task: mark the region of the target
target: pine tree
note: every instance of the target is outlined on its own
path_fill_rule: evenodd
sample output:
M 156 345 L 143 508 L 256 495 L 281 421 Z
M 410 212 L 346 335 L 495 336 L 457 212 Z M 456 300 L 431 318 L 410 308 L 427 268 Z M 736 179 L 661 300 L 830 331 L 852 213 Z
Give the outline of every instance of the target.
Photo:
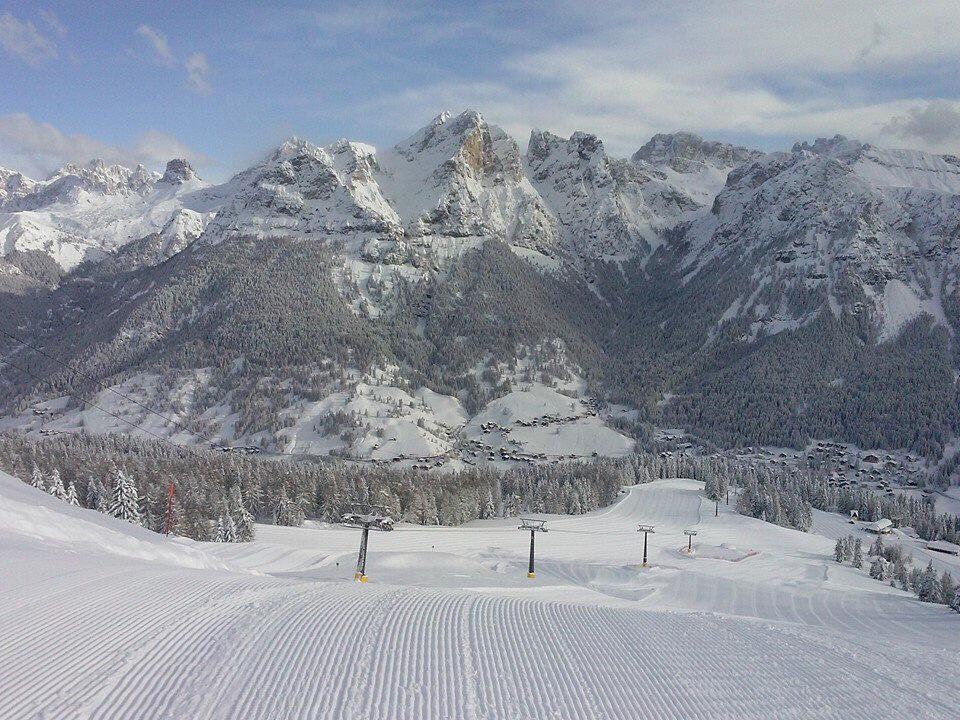
M 877 556 L 871 564 L 869 572 L 871 578 L 882 581 L 884 573 L 884 564 L 887 562 L 882 558 Z
M 896 560 L 894 571 L 894 576 L 899 587 L 904 590 L 909 590 L 910 587 L 908 574 L 906 566 L 902 557 L 901 557 Z
M 102 483 L 99 478 L 88 478 L 85 495 L 85 506 L 92 509 L 99 509 L 103 499 L 107 493 Z
M 61 476 L 58 470 L 54 469 L 52 473 L 48 487 L 49 494 L 58 499 L 62 500 L 66 500 L 66 491 L 63 484 Z
M 251 542 L 254 538 L 254 519 L 251 513 L 247 511 L 243 499 L 241 485 L 237 484 L 232 487 L 230 494 L 229 509 L 229 514 L 232 518 L 235 529 L 235 542 Z
M 860 537 L 855 540 L 852 562 L 852 566 L 859 569 L 863 567 L 862 543 Z
M 920 600 L 926 602 L 937 602 L 939 595 L 939 585 L 937 581 L 936 573 L 932 565 L 932 561 L 930 561 L 927 566 L 921 574 L 917 588 L 917 594 Z
M 233 520 L 229 513 L 224 512 L 218 520 L 216 533 L 214 541 L 220 543 L 232 543 L 237 541 L 236 530 Z
M 854 553 L 854 540 L 853 536 L 848 536 L 845 541 L 844 548 L 844 557 L 846 561 L 852 561 Z
M 956 598 L 956 591 L 954 582 L 950 571 L 944 571 L 940 579 L 940 589 L 939 593 L 941 602 L 949 606 L 953 605 Z
M 34 463 L 31 476 L 31 486 L 40 490 L 47 491 L 47 485 L 39 468 L 36 463 Z
M 80 505 L 79 499 L 77 495 L 75 483 L 72 483 L 67 487 L 65 500 L 71 505 L 79 507 Z
M 712 472 L 708 472 L 705 482 L 705 487 L 704 492 L 706 497 L 712 501 L 718 501 L 720 498 L 720 489 L 715 474 Z
M 139 505 L 139 496 L 135 484 L 122 470 L 118 469 L 115 476 L 112 497 L 108 512 L 114 517 L 136 524 L 141 524 L 141 517 Z
M 845 554 L 845 543 L 844 538 L 838 538 L 835 547 L 835 559 L 837 563 L 843 563 Z

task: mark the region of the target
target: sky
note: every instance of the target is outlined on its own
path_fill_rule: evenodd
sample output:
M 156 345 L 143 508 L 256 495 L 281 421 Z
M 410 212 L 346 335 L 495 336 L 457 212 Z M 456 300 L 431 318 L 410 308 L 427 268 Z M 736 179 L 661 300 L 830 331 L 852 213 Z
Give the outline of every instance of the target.
M 840 134 L 887 147 L 905 147 L 960 155 L 960 1 L 885 2 L 827 1 L 633 2 L 416 2 L 180 2 L 0 0 L 0 165 L 42 178 L 67 162 L 86 162 L 93 158 L 159 169 L 172 157 L 187 157 L 205 178 L 218 182 L 247 167 L 292 134 L 322 144 L 344 137 L 386 147 L 404 139 L 444 110 L 475 109 L 513 135 L 523 148 L 533 127 L 567 136 L 578 129 L 599 135 L 611 155 L 629 156 L 655 133 L 684 130 L 765 150 L 789 149 L 795 141 Z

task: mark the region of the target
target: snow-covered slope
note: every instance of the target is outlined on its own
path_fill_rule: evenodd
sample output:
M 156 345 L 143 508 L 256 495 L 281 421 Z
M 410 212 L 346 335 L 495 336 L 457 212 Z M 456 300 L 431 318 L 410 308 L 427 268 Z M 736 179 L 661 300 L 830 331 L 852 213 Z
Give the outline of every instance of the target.
M 537 578 L 525 578 L 527 539 L 512 520 L 479 521 L 460 528 L 402 527 L 371 535 L 367 585 L 351 582 L 358 532 L 344 527 L 275 528 L 261 525 L 252 544 L 204 546 L 206 554 L 240 570 L 180 568 L 145 558 L 135 560 L 69 540 L 52 545 L 17 529 L 16 516 L 0 515 L 0 695 L 0 718 L 312 718 L 631 718 L 952 718 L 960 698 L 960 682 L 951 670 L 960 661 L 959 616 L 940 606 L 926 605 L 831 560 L 831 538 L 799 533 L 724 512 L 716 519 L 700 496 L 701 484 L 675 479 L 632 488 L 617 506 L 588 515 L 552 518 L 537 544 Z M 653 523 L 649 569 L 640 568 L 638 521 Z M 754 551 L 742 560 L 715 559 L 722 544 Z M 688 526 L 700 530 L 693 557 L 680 552 Z M 5 504 L 13 487 L 0 481 L 0 498 Z
M 199 544 L 184 538 L 167 539 L 141 527 L 102 514 L 96 511 L 73 506 L 0 471 L 0 546 L 6 552 L 14 553 L 26 548 L 42 548 L 52 554 L 63 553 L 85 557 L 111 556 L 110 563 L 118 559 L 148 561 L 160 569 L 166 566 L 201 569 L 225 569 L 227 565 L 204 552 Z
M 85 260 L 98 261 L 130 242 L 151 235 L 161 235 L 166 246 L 181 247 L 186 240 L 198 237 L 209 217 L 211 208 L 191 206 L 191 196 L 207 186 L 184 160 L 171 160 L 163 176 L 149 172 L 140 166 L 134 170 L 96 160 L 86 165 L 67 165 L 45 181 L 33 181 L 0 168 L 0 257 L 13 253 L 37 251 L 51 257 L 63 271 L 69 271 Z

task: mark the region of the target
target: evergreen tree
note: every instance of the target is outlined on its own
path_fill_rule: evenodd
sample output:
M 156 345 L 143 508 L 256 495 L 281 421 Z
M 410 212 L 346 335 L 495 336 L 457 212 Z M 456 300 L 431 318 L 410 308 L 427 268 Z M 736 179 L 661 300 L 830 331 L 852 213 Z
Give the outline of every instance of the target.
M 107 494 L 102 482 L 99 478 L 88 478 L 85 495 L 85 506 L 92 509 L 99 509 L 104 497 Z
M 35 462 L 32 467 L 31 480 L 31 486 L 40 490 L 47 491 L 47 485 L 39 468 Z
M 231 488 L 229 502 L 229 514 L 232 518 L 235 529 L 235 542 L 251 542 L 254 538 L 254 519 L 251 513 L 246 509 L 243 498 L 241 487 L 238 483 Z
M 80 506 L 79 499 L 77 495 L 75 483 L 72 483 L 67 487 L 65 500 L 72 506 Z
M 217 528 L 214 541 L 220 543 L 232 543 L 237 541 L 236 529 L 232 518 L 230 514 L 225 512 L 218 518 Z
M 711 471 L 708 471 L 705 481 L 705 487 L 704 492 L 706 497 L 712 501 L 719 501 L 720 497 L 720 488 L 715 473 Z
M 844 559 L 850 563 L 853 559 L 854 553 L 854 545 L 855 545 L 853 536 L 848 536 L 845 541 L 844 546 Z
M 67 495 L 62 480 L 61 476 L 58 470 L 54 469 L 52 473 L 48 487 L 49 494 L 58 499 L 62 500 L 66 500 Z
M 115 475 L 113 491 L 108 513 L 114 517 L 136 524 L 141 524 L 141 517 L 139 505 L 139 496 L 135 484 L 122 470 L 118 469 Z
M 845 542 L 844 538 L 838 538 L 835 547 L 835 559 L 837 563 L 843 563 L 845 554 Z
M 939 592 L 940 588 L 935 571 L 932 565 L 932 561 L 930 561 L 922 573 L 916 590 L 920 600 L 926 602 L 939 602 Z
M 944 571 L 940 579 L 940 589 L 939 593 L 941 602 L 949 606 L 953 605 L 956 598 L 956 588 L 950 571 Z
M 899 587 L 903 590 L 910 590 L 910 584 L 906 565 L 902 557 L 896 561 L 894 571 L 894 577 L 896 580 Z
M 862 543 L 860 537 L 855 540 L 852 562 L 852 566 L 859 569 L 863 567 Z
M 871 578 L 882 581 L 884 573 L 884 566 L 886 562 L 883 558 L 878 557 L 873 560 L 870 566 L 869 574 Z

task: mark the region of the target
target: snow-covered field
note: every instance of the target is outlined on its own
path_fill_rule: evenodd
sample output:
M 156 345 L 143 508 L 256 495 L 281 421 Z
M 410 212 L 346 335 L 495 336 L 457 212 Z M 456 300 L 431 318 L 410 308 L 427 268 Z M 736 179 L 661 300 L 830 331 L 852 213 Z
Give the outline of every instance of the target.
M 525 578 L 527 539 L 512 520 L 479 521 L 460 528 L 399 527 L 391 533 L 372 533 L 366 585 L 351 581 L 359 531 L 316 523 L 300 529 L 258 526 L 258 540 L 248 545 L 210 545 L 162 538 L 87 510 L 75 509 L 0 473 L 0 718 L 955 718 L 960 702 L 960 616 L 941 606 L 927 605 L 832 560 L 833 538 L 856 531 L 839 517 L 816 513 L 814 533 L 800 533 L 739 516 L 701 499 L 699 482 L 672 479 L 630 488 L 616 506 L 580 517 L 552 517 L 538 540 L 537 578 Z M 649 568 L 642 569 L 637 522 L 653 523 Z M 692 557 L 682 552 L 689 527 L 699 529 Z M 960 559 L 944 557 L 959 572 Z
M 429 460 L 422 468 L 447 466 L 457 468 L 489 462 L 504 466 L 524 461 L 556 462 L 600 456 L 622 456 L 631 453 L 635 442 L 607 426 L 586 397 L 573 397 L 541 383 L 530 382 L 489 403 L 472 419 L 457 398 L 423 388 L 408 391 L 396 386 L 387 372 L 378 378 L 354 379 L 346 388 L 315 401 L 293 399 L 279 414 L 290 425 L 277 432 L 279 449 L 266 454 L 325 456 L 336 450 L 355 460 L 384 462 L 402 459 L 407 465 Z M 142 437 L 167 437 L 177 444 L 194 444 L 198 437 L 184 430 L 197 393 L 209 379 L 209 370 L 185 372 L 171 389 L 158 390 L 159 376 L 151 373 L 137 373 L 120 384 L 98 391 L 89 407 L 68 407 L 67 396 L 35 404 L 17 414 L 0 417 L 0 431 L 13 429 L 32 435 L 69 433 L 130 434 Z M 235 431 L 237 416 L 223 403 L 198 415 L 207 437 L 226 444 L 257 445 L 270 436 L 266 431 L 237 438 Z M 331 433 L 322 420 L 332 413 L 351 420 L 352 439 L 344 440 L 340 425 Z M 489 422 L 498 428 L 483 428 Z

